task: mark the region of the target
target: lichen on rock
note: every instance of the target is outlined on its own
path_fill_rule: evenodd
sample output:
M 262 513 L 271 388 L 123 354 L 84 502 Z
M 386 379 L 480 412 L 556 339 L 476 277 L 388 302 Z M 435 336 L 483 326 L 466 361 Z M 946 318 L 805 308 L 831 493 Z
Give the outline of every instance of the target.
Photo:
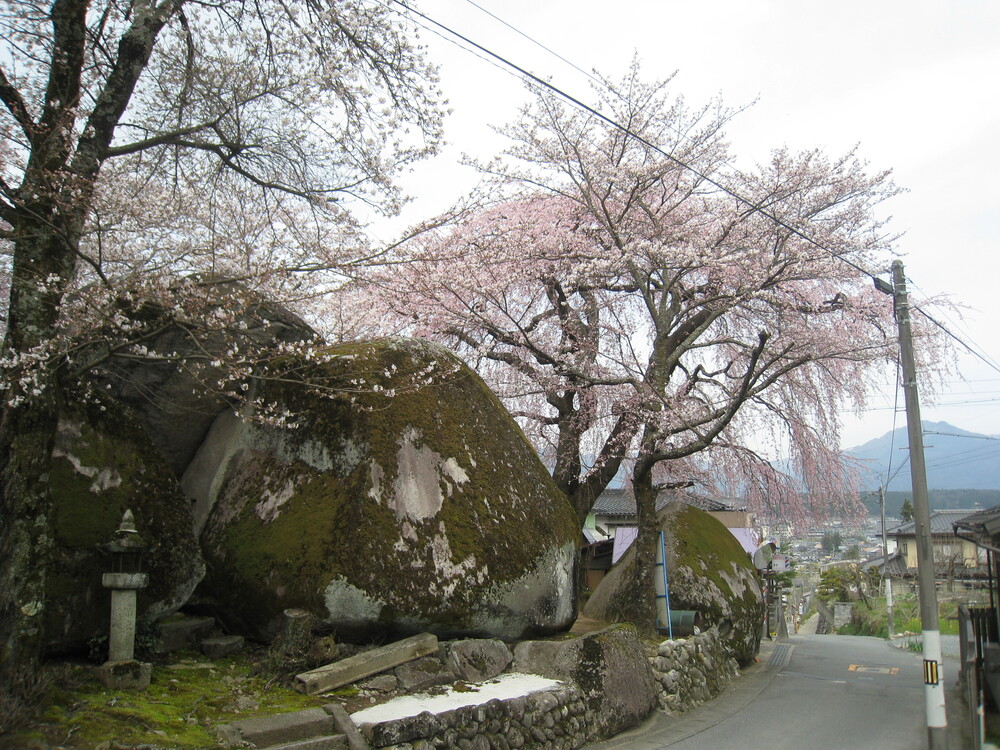
M 759 650 L 764 612 L 762 594 L 757 575 L 745 550 L 724 525 L 700 509 L 676 501 L 661 509 L 657 519 L 658 527 L 664 531 L 667 542 L 667 566 L 671 610 L 692 610 L 700 613 L 704 627 L 718 627 L 721 637 L 733 656 L 741 666 L 752 662 Z M 596 588 L 583 611 L 589 617 L 605 620 L 609 603 L 614 599 L 618 581 L 623 579 L 634 562 L 634 550 L 629 549 Z
M 110 398 L 84 403 L 69 401 L 64 405 L 55 444 L 50 475 L 55 545 L 54 557 L 49 564 L 45 626 L 47 648 L 54 652 L 79 649 L 92 637 L 106 632 L 110 606 L 108 591 L 101 586 L 102 574 L 110 570 L 111 558 L 104 546 L 112 539 L 126 509 L 132 510 L 141 536 L 148 546 L 142 559 L 150 584 L 139 592 L 139 618 L 150 623 L 168 615 L 184 604 L 205 572 L 187 501 L 172 473 L 128 409 Z
M 321 363 L 302 363 L 302 383 L 262 381 L 259 396 L 292 414 L 297 428 L 285 430 L 225 415 L 182 478 L 204 521 L 202 536 L 209 571 L 202 591 L 230 627 L 258 638 L 267 638 L 283 608 L 305 607 L 344 637 L 429 631 L 445 636 L 493 636 L 511 640 L 525 634 L 554 632 L 569 626 L 575 616 L 574 575 L 577 530 L 573 513 L 516 424 L 481 379 L 444 348 L 424 342 L 397 339 L 330 347 Z

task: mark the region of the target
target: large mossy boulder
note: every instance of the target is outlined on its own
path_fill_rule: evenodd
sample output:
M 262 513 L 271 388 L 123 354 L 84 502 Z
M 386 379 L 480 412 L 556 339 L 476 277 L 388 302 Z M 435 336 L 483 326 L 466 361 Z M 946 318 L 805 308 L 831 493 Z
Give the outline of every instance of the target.
M 112 540 L 126 510 L 133 511 L 138 532 L 147 546 L 141 559 L 150 583 L 138 593 L 138 619 L 150 624 L 170 614 L 185 603 L 205 572 L 191 517 L 189 500 L 182 494 L 178 482 L 131 412 L 111 399 L 64 405 L 58 428 L 50 473 L 53 510 L 52 527 L 54 540 L 52 560 L 37 562 L 47 566 L 44 625 L 46 649 L 54 653 L 81 649 L 93 637 L 107 634 L 110 611 L 110 592 L 102 586 L 102 574 L 112 571 L 113 559 L 106 545 Z
M 238 284 L 231 282 L 214 283 L 210 304 L 206 305 L 200 295 L 196 301 L 188 297 L 182 325 L 172 318 L 174 312 L 162 309 L 158 304 L 146 301 L 130 313 L 134 320 L 157 331 L 143 340 L 146 350 L 163 356 L 135 357 L 111 357 L 91 374 L 107 395 L 125 404 L 132 410 L 168 466 L 178 478 L 183 474 L 218 415 L 231 407 L 225 392 L 227 385 L 224 368 L 214 365 L 212 360 L 235 346 L 251 360 L 264 358 L 283 344 L 313 340 L 317 335 L 304 321 L 279 305 L 264 301 Z M 208 283 L 203 279 L 189 278 L 178 282 L 181 286 Z
M 764 606 L 757 572 L 745 550 L 724 525 L 703 510 L 675 501 L 662 509 L 657 519 L 667 541 L 667 567 L 671 611 L 692 610 L 700 613 L 703 628 L 717 627 L 731 654 L 741 666 L 752 662 L 759 650 L 764 612 Z M 630 548 L 600 583 L 585 606 L 584 615 L 598 619 L 608 619 L 620 582 L 627 580 L 635 559 L 635 549 Z M 650 576 L 650 592 L 654 585 Z
M 284 608 L 304 608 L 346 640 L 429 631 L 444 637 L 495 637 L 507 640 L 568 629 L 575 617 L 574 569 L 578 531 L 572 510 L 512 418 L 479 377 L 445 349 L 430 343 L 396 339 L 328 348 L 321 364 L 302 363 L 300 382 L 262 380 L 258 402 L 271 405 L 271 416 L 295 425 L 282 427 L 231 415 L 220 417 L 181 482 L 193 499 L 209 571 L 199 592 L 229 628 L 264 641 L 272 636 Z

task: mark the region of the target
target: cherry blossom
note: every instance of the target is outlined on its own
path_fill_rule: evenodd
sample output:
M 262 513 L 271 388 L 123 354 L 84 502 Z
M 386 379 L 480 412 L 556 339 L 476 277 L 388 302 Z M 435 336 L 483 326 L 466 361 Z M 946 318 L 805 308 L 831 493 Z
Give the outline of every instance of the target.
M 5 301 L 0 369 L 3 398 L 0 438 L 0 685 L 11 688 L 37 651 L 45 590 L 49 514 L 48 467 L 61 393 L 97 387 L 87 373 L 108 363 L 139 358 L 173 362 L 228 398 L 244 398 L 246 377 L 264 372 L 248 344 L 263 299 L 309 315 L 318 300 L 382 254 L 366 240 L 352 209 L 362 206 L 386 213 L 397 212 L 403 198 L 392 180 L 399 170 L 436 150 L 442 133 L 436 77 L 402 18 L 383 5 L 357 0 L 316 0 L 198 3 L 181 0 L 50 0 L 3 0 L 0 11 L 0 297 Z M 158 350 L 154 343 L 167 325 L 189 335 L 194 355 Z M 198 349 L 222 330 L 234 344 Z
M 797 153 L 777 149 L 768 162 L 746 171 L 731 167 L 723 129 L 734 113 L 717 103 L 693 112 L 669 93 L 668 83 L 642 84 L 636 65 L 622 83 L 600 90 L 602 109 L 633 132 L 627 135 L 591 114 L 571 109 L 543 91 L 506 132 L 513 144 L 502 157 L 484 166 L 508 196 L 449 226 L 417 237 L 405 247 L 404 261 L 374 279 L 368 288 L 394 316 L 390 329 L 440 339 L 460 349 L 510 407 L 554 469 L 554 477 L 583 520 L 597 497 L 619 471 L 627 470 L 635 492 L 692 484 L 696 491 L 737 500 L 772 520 L 803 524 L 835 513 L 858 512 L 851 465 L 840 454 L 838 413 L 862 409 L 896 350 L 891 300 L 876 291 L 869 273 L 886 268 L 895 250 L 878 209 L 897 192 L 888 172 L 871 172 L 854 152 L 833 159 L 817 151 Z M 927 351 L 929 365 L 941 360 L 940 336 Z M 777 454 L 788 455 L 788 468 L 772 462 Z

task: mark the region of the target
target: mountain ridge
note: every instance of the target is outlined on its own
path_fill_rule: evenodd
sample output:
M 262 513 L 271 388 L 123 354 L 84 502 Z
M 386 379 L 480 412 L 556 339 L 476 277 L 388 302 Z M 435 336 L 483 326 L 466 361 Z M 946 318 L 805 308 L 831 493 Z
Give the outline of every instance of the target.
M 1000 436 L 971 432 L 945 422 L 923 421 L 924 449 L 928 489 L 933 490 L 1000 490 Z M 866 489 L 877 489 L 892 472 L 888 490 L 908 492 L 911 488 L 907 449 L 909 445 L 907 428 L 901 427 L 861 445 L 846 449 L 846 453 L 861 462 L 861 486 Z

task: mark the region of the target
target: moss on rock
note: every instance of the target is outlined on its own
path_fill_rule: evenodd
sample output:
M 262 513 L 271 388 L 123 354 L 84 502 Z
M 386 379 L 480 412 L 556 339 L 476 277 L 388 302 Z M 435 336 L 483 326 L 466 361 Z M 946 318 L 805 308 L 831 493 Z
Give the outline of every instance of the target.
M 764 610 L 762 595 L 757 573 L 743 547 L 721 522 L 698 508 L 676 503 L 664 509 L 661 519 L 670 539 L 668 554 L 672 609 L 700 611 L 704 627 L 718 626 L 738 663 L 744 665 L 751 663 L 759 650 Z
M 654 677 L 637 630 L 632 624 L 616 624 L 599 631 L 564 640 L 522 641 L 514 647 L 514 670 L 560 680 L 572 680 L 580 687 L 591 719 L 588 729 L 588 741 L 607 739 L 639 723 L 655 709 L 657 703 Z
M 258 638 L 269 638 L 284 607 L 306 607 L 344 636 L 429 630 L 445 636 L 469 635 L 514 638 L 529 632 L 552 632 L 569 626 L 574 616 L 573 570 L 577 532 L 574 515 L 516 424 L 482 380 L 445 349 L 423 342 L 395 339 L 329 348 L 324 364 L 302 363 L 302 382 L 264 382 L 260 396 L 290 412 L 298 425 L 285 430 L 248 423 L 218 431 L 225 445 L 213 445 L 211 436 L 203 449 L 223 458 L 212 463 L 194 459 L 201 477 L 184 477 L 189 485 L 210 488 L 211 497 L 197 499 L 211 508 L 202 536 L 209 570 L 202 592 L 216 603 L 219 616 L 241 631 Z
M 671 611 L 692 610 L 700 613 L 704 629 L 717 626 L 732 656 L 743 666 L 751 662 L 759 651 L 764 608 L 758 576 L 745 550 L 724 525 L 707 513 L 687 504 L 675 502 L 668 505 L 658 514 L 658 525 L 665 533 L 667 541 L 667 564 Z M 630 549 L 612 569 L 588 600 L 584 613 L 597 619 L 607 619 L 620 580 L 628 580 L 627 574 L 634 562 L 634 550 Z M 650 596 L 654 588 L 650 575 Z
M 47 572 L 47 597 L 44 626 L 49 650 L 56 652 L 81 648 L 88 639 L 107 632 L 110 593 L 101 586 L 102 574 L 111 570 L 112 559 L 106 548 L 127 509 L 132 509 L 140 535 L 148 546 L 143 557 L 144 570 L 149 574 L 149 586 L 139 592 L 139 617 L 149 623 L 172 613 L 188 599 L 204 570 L 186 499 L 176 480 L 128 410 L 112 400 L 64 404 L 50 470 L 55 551 Z

